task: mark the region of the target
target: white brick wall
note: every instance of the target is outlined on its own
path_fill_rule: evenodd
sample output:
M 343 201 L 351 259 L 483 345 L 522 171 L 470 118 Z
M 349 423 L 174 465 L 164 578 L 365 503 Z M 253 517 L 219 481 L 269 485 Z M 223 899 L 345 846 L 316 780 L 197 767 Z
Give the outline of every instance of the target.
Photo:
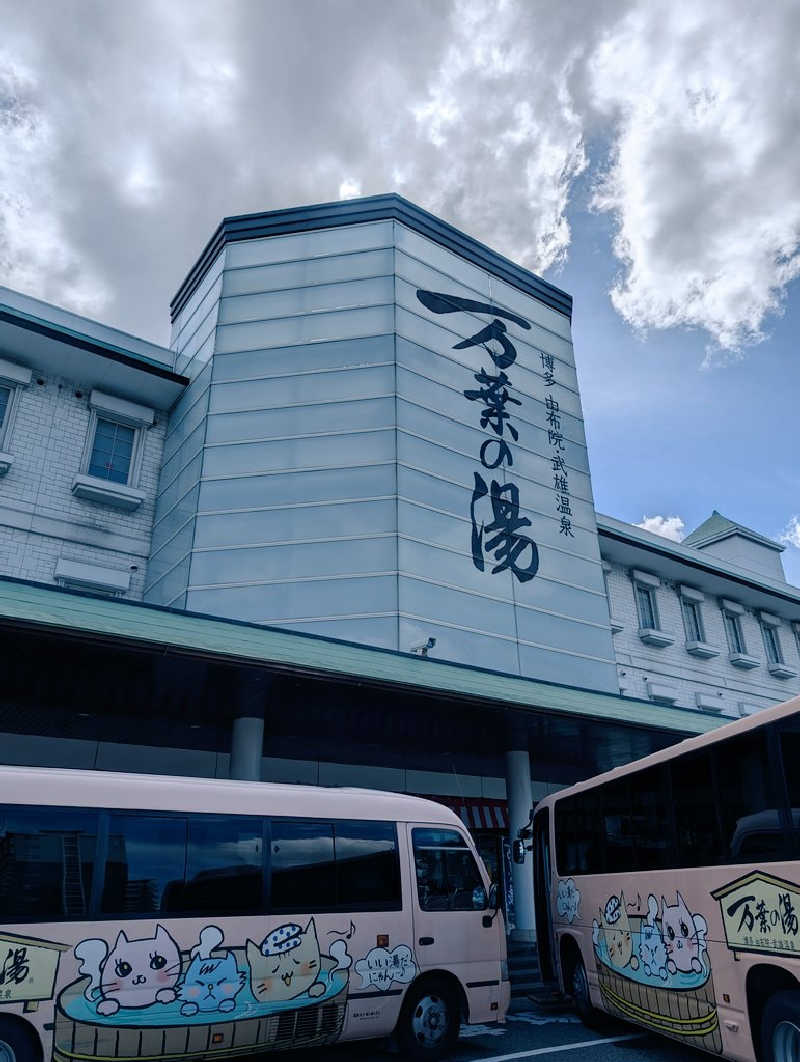
M 56 563 L 61 558 L 129 572 L 132 585 L 126 597 L 141 600 L 150 545 L 155 500 L 167 414 L 157 414 L 154 426 L 146 430 L 141 475 L 137 486 L 145 493 L 145 501 L 135 512 L 127 512 L 72 496 L 71 489 L 74 477 L 80 470 L 90 417 L 89 402 L 90 388 L 64 378 L 45 377 L 34 372 L 32 384 L 22 391 L 13 428 L 4 445 L 13 456 L 12 468 L 0 480 L 0 574 L 53 583 Z
M 733 666 L 728 659 L 729 652 L 719 600 L 707 594 L 701 607 L 707 642 L 720 650 L 719 656 L 703 659 L 690 655 L 685 649 L 686 637 L 678 590 L 675 585 L 662 582 L 656 592 L 661 629 L 675 638 L 671 646 L 657 648 L 646 644 L 638 637 L 639 621 L 630 571 L 613 565 L 607 574 L 612 620 L 624 626 L 614 637 L 620 688 L 629 696 L 648 699 L 646 680 L 651 679 L 665 682 L 679 691 L 677 706 L 696 709 L 695 693 L 699 692 L 711 695 L 721 703 L 723 716 L 739 717 L 739 701 L 763 707 L 786 700 L 800 692 L 800 678 L 781 680 L 769 675 L 760 627 L 753 611 L 747 611 L 740 619 L 748 653 L 760 660 L 760 666 L 750 671 L 744 671 Z M 786 663 L 800 673 L 800 660 L 797 642 L 788 623 L 781 623 L 780 640 Z M 736 586 L 732 582 L 728 597 L 737 600 Z M 687 573 L 686 583 L 694 583 Z

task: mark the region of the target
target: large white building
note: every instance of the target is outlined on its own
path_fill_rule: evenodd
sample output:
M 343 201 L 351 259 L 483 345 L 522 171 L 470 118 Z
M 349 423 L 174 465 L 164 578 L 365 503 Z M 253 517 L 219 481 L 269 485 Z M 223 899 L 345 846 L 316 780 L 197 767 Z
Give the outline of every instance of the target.
M 7 761 L 332 783 L 349 782 L 433 794 L 457 806 L 487 846 L 525 821 L 532 800 L 551 788 L 781 700 L 800 690 L 800 589 L 786 584 L 777 543 L 716 513 L 680 544 L 595 512 L 570 329 L 571 297 L 396 195 L 225 219 L 172 301 L 173 343 L 168 350 L 12 291 L 0 289 L 0 619 L 13 674 L 0 715 L 0 756 Z

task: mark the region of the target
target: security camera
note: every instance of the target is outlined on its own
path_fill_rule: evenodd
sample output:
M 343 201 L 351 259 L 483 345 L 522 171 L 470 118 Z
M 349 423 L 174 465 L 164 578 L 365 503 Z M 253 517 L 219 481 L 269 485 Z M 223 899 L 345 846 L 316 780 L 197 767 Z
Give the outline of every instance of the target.
M 410 648 L 410 652 L 423 656 L 427 656 L 429 650 L 433 649 L 436 643 L 436 637 L 428 637 L 427 641 L 418 645 L 413 646 Z

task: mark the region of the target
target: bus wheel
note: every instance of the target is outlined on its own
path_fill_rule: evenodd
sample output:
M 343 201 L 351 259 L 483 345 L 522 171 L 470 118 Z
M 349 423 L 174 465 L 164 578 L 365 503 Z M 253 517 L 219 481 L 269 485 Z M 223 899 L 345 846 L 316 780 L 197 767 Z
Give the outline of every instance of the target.
M 800 1062 L 800 991 L 784 991 L 775 994 L 768 1001 L 764 1009 L 761 1027 L 762 1059 L 766 1062 Z
M 438 1059 L 455 1046 L 459 1030 L 459 1007 L 455 994 L 446 983 L 438 980 L 428 980 L 411 986 L 403 1006 L 396 1031 L 397 1039 L 403 1056 L 414 1059 Z
M 576 1010 L 583 1023 L 590 1027 L 601 1027 L 604 1023 L 605 1015 L 594 1007 L 591 1001 L 585 966 L 581 955 L 576 955 L 571 971 L 570 988 Z
M 5 1016 L 0 1016 L 0 1062 L 41 1062 L 41 1051 L 38 1037 L 23 1021 Z

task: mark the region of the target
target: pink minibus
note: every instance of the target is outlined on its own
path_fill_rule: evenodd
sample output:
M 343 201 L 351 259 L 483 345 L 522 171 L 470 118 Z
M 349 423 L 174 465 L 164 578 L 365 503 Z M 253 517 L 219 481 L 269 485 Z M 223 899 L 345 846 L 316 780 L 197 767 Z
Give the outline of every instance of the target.
M 407 1058 L 438 1059 L 454 1045 L 461 1023 L 504 1022 L 510 996 L 503 919 L 486 872 L 461 821 L 444 806 L 419 798 L 365 790 L 0 766 L 0 1061 L 5 1062 L 95 1062 L 222 1058 L 373 1037 L 394 1037 Z
M 746 1062 L 800 1062 L 800 697 L 549 796 L 535 810 L 533 829 L 536 919 L 543 975 L 557 976 L 583 1018 L 591 1024 L 607 1013 L 724 1058 Z

